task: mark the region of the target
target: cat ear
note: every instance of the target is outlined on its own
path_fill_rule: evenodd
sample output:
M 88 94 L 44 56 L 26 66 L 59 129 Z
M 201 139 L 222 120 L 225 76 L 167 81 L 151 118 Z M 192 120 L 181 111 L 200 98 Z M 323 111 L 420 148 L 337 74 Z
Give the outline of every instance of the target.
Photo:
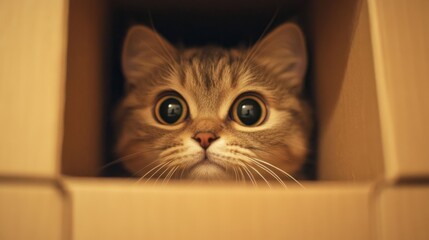
M 176 51 L 174 47 L 171 44 L 158 34 L 149 28 L 139 25 L 141 26 L 133 26 L 128 32 L 124 44 L 122 52 L 122 68 L 128 83 L 132 85 L 136 84 L 137 81 L 151 72 L 155 68 L 165 63 L 175 61 Z
M 275 29 L 265 37 L 251 49 L 250 54 L 254 54 L 253 59 L 259 64 L 265 67 L 269 71 L 273 72 L 278 78 L 283 83 L 287 84 L 287 87 L 299 91 L 302 89 L 303 81 L 307 66 L 307 59 L 306 46 L 303 34 L 300 28 L 296 25 L 292 23 L 285 23 Z

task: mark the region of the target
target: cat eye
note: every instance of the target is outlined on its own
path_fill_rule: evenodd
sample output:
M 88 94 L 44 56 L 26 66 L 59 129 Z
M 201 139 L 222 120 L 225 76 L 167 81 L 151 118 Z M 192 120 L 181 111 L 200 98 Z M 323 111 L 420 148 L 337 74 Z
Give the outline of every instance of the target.
M 168 125 L 172 125 L 177 124 L 183 122 L 187 115 L 188 110 L 186 102 L 180 96 L 172 95 L 167 95 L 159 99 L 155 106 L 155 114 L 156 118 L 160 123 Z
M 267 115 L 267 108 L 264 102 L 258 96 L 252 95 L 246 95 L 238 98 L 235 102 L 231 110 L 230 114 L 232 119 L 242 125 L 247 126 L 257 126 L 261 124 L 265 119 Z

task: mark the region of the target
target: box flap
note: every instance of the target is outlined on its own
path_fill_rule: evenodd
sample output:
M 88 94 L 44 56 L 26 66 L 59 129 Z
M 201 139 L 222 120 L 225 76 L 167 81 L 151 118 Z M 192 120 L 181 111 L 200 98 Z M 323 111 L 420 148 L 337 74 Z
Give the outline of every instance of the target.
M 24 3 L 20 1 L 9 1 L 0 3 L 0 53 L 0 130 L 1 134 L 0 143 L 0 175 L 51 176 L 59 174 L 59 163 L 61 147 L 64 94 L 63 89 L 65 81 L 65 69 L 67 9 L 67 1 L 57 0 L 59 1 L 28 1 Z
M 315 184 L 305 183 L 306 189 L 296 187 L 287 189 L 281 188 L 256 188 L 234 185 L 171 183 L 164 185 L 160 183 L 134 184 L 136 180 L 75 179 L 66 179 L 65 185 L 71 199 L 73 239 L 85 240 L 100 239 L 254 239 L 370 239 L 370 218 L 368 209 L 371 186 L 367 184 Z

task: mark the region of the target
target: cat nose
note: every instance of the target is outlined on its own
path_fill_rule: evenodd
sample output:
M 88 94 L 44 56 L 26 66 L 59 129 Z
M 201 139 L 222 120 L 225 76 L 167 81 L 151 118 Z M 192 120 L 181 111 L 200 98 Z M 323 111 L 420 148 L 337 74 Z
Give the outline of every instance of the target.
M 214 134 L 210 132 L 200 132 L 193 136 L 192 138 L 198 142 L 199 142 L 200 146 L 204 149 L 206 149 L 210 146 L 212 142 L 219 138 Z

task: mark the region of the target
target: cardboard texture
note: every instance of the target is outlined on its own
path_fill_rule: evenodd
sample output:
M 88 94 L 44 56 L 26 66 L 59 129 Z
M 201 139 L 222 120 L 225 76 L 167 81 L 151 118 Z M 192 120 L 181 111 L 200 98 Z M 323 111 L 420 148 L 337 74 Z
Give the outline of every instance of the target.
M 25 0 L 21 1 L 0 1 L 0 110 L 1 128 L 0 151 L 0 175 L 45 176 L 56 176 L 59 172 L 59 162 L 62 131 L 64 92 L 66 31 L 67 13 L 67 1 L 48 1 Z
M 425 178 L 429 178 L 429 149 L 426 141 L 429 131 L 428 123 L 429 119 L 429 99 L 427 93 L 429 82 L 424 80 L 429 74 L 428 66 L 429 62 L 429 46 L 425 43 L 429 42 L 429 19 L 427 15 L 429 8 L 429 2 L 424 0 L 403 1 L 369 0 L 373 48 L 375 49 L 374 55 L 378 101 L 380 105 L 380 113 L 385 157 L 386 177 L 391 180 Z
M 19 181 L 17 182 L 6 182 L 0 179 L 0 239 L 5 240 L 54 240 L 63 239 L 63 198 L 57 188 L 52 184 L 45 182 L 37 181 L 32 183 Z
M 317 0 L 304 2 L 306 26 L 311 54 L 318 129 L 318 149 L 317 154 L 319 181 L 305 182 L 306 190 L 292 185 L 289 189 L 242 186 L 231 184 L 193 184 L 184 182 L 167 184 L 135 184 L 135 179 L 108 179 L 97 176 L 102 160 L 102 132 L 104 77 L 103 52 L 104 28 L 109 22 L 109 9 L 113 2 L 74 0 L 0 1 L 0 133 L 0 239 L 205 239 L 429 239 L 429 231 L 425 225 L 429 220 L 429 161 L 429 153 L 425 140 L 429 133 L 429 99 L 426 95 L 429 57 L 428 1 L 349 0 L 345 1 Z M 153 3 L 158 10 L 175 6 L 176 2 L 166 0 Z M 257 14 L 262 2 L 255 2 L 247 8 Z M 137 7 L 140 1 L 128 0 L 128 7 Z M 231 12 L 241 10 L 238 4 L 231 4 Z M 228 6 L 227 1 L 216 1 L 217 6 Z M 291 0 L 291 6 L 300 2 Z M 196 4 L 194 10 L 204 6 Z
M 415 186 L 411 185 L 405 185 L 397 187 L 388 186 L 377 199 L 377 219 L 379 227 L 377 233 L 378 239 L 389 240 L 411 239 L 416 240 L 422 240 L 429 239 L 429 231 L 427 225 L 429 221 L 429 210 L 428 206 L 429 200 L 429 185 L 419 185 Z
M 308 183 L 304 189 L 292 185 L 288 190 L 280 187 L 271 189 L 267 188 L 254 188 L 250 186 L 214 184 L 154 184 L 150 182 L 146 184 L 134 184 L 136 180 L 95 180 L 67 179 L 65 183 L 67 191 L 71 193 L 71 200 L 73 207 L 72 221 L 73 231 L 73 239 L 85 240 L 98 239 L 252 239 L 319 239 L 323 240 L 340 239 L 354 239 L 358 240 L 371 238 L 369 208 L 371 184 L 328 184 L 324 185 Z
M 365 1 L 342 1 L 335 4 L 327 4 L 331 1 L 315 1 L 312 6 L 311 13 L 312 32 L 314 45 L 314 74 L 318 127 L 318 170 L 319 178 L 325 180 L 338 180 L 357 181 L 372 180 L 383 177 L 383 156 L 381 144 L 380 129 L 372 57 L 372 52 L 368 20 L 368 9 Z
M 70 1 L 69 7 L 70 15 L 68 25 L 69 39 L 67 61 L 67 69 L 66 96 L 64 126 L 64 139 L 62 153 L 62 162 L 61 167 L 62 173 L 78 176 L 96 176 L 99 172 L 102 155 L 102 132 L 103 126 L 102 122 L 103 112 L 103 93 L 106 89 L 106 81 L 103 81 L 103 58 L 106 54 L 103 54 L 105 24 L 105 7 L 100 0 L 88 1 L 78 1 Z

